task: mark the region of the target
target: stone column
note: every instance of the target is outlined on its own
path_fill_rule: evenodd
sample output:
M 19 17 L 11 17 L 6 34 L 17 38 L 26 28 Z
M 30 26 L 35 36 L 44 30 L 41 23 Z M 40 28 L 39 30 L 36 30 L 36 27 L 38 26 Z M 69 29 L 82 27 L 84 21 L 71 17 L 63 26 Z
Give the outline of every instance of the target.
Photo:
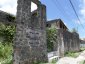
M 46 37 L 45 39 L 46 36 L 45 29 L 41 30 L 40 25 L 37 26 L 40 28 L 32 28 L 32 25 L 31 18 L 32 20 L 31 15 L 31 0 L 18 0 L 17 14 L 16 21 L 16 34 L 15 35 L 13 48 L 14 48 L 13 64 L 34 64 L 38 62 L 46 62 L 47 60 L 47 51 L 46 47 L 47 49 L 46 44 Z M 34 26 L 37 24 L 36 22 Z M 38 20 L 37 22 L 39 22 Z
M 64 57 L 64 50 L 65 52 L 64 48 L 65 50 L 64 45 L 63 34 L 63 30 L 62 29 L 58 29 L 57 37 L 58 43 L 58 56 L 63 57 Z

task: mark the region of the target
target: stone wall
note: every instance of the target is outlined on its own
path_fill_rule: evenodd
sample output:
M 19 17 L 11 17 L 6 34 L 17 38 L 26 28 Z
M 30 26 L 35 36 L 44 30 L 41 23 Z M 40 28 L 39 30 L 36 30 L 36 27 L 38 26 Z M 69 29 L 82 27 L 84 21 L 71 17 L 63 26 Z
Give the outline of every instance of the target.
M 60 28 L 64 30 L 68 30 L 68 28 L 67 27 L 61 19 L 56 19 L 52 20 L 46 22 L 46 27 L 51 28 L 49 27 L 53 28 L 60 29 Z
M 13 64 L 33 64 L 33 62 L 46 62 L 47 60 L 47 53 L 46 38 L 46 30 L 45 32 L 46 26 L 45 28 L 46 24 L 46 6 L 42 4 L 37 0 L 36 1 L 34 0 L 32 1 L 35 2 L 37 4 L 38 8 L 36 11 L 37 15 L 35 14 L 36 15 L 32 15 L 33 12 L 31 12 L 31 0 L 18 0 L 17 14 L 16 21 L 16 23 L 14 19 L 15 19 L 14 16 L 4 12 L 0 11 L 0 22 L 6 23 L 9 24 L 9 23 L 16 24 L 16 32 L 13 45 L 14 49 Z M 68 31 L 61 29 L 57 29 L 57 36 L 58 34 L 56 42 L 54 44 L 54 51 L 55 51 L 59 52 L 57 54 L 62 57 L 63 55 L 64 57 L 64 53 L 68 51 L 79 51 L 80 49 L 80 44 L 79 35 L 76 33 L 72 33 Z
M 58 33 L 57 38 L 58 47 L 56 48 L 59 54 L 59 56 L 62 56 L 60 57 L 64 56 L 64 53 L 69 51 L 76 52 L 74 51 L 79 51 L 80 49 L 80 44 L 79 35 L 76 33 L 72 33 L 68 31 L 66 31 L 62 29 L 57 29 L 57 35 Z
M 0 22 L 7 24 L 13 24 L 14 26 L 15 22 L 15 16 L 6 12 L 0 10 Z
M 31 9 L 31 1 L 33 0 L 18 0 L 17 15 L 16 19 L 15 21 L 15 16 L 3 11 L 0 11 L 0 22 L 7 24 L 14 25 L 16 25 L 16 30 L 13 46 L 14 51 L 13 56 L 13 64 L 33 64 L 33 62 L 46 62 L 48 61 L 47 57 L 47 53 L 46 38 L 46 33 L 45 29 L 46 29 L 45 27 L 47 19 L 46 21 L 46 6 L 42 4 L 37 0 L 36 1 L 34 0 L 32 1 L 37 4 L 38 8 L 37 11 L 37 15 L 32 17 L 32 13 L 30 9 Z M 38 20 L 35 20 L 36 19 Z
M 42 12 L 42 8 L 45 13 L 46 11 L 45 12 L 45 7 L 43 7 L 43 6 L 40 2 L 36 5 L 38 5 L 37 14 L 37 19 L 38 21 L 35 20 L 35 22 L 30 19 L 32 19 L 31 14 L 31 1 L 33 0 L 18 0 L 17 14 L 16 21 L 16 32 L 14 40 L 14 46 L 13 44 L 14 48 L 14 53 L 13 60 L 13 64 L 33 64 L 37 62 L 46 62 L 47 60 L 47 54 L 46 39 L 46 33 L 45 29 L 46 15 L 41 15 L 43 14 Z

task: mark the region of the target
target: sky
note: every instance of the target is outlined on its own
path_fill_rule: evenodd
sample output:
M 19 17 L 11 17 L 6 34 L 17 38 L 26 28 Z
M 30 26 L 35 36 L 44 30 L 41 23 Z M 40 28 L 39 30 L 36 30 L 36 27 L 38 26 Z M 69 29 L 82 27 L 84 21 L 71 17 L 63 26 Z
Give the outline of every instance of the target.
M 71 0 L 73 4 L 80 19 L 81 23 L 79 22 L 75 14 L 73 9 L 72 8 L 71 4 L 70 4 L 69 0 L 39 0 L 43 3 L 41 4 L 45 4 L 47 9 L 47 20 L 51 20 L 61 18 L 59 19 L 63 19 L 62 20 L 68 28 L 70 31 L 74 28 L 78 31 L 80 38 L 85 38 L 85 33 L 84 35 L 85 31 L 85 20 L 84 22 L 85 18 L 85 0 Z M 10 13 L 16 15 L 17 5 L 17 0 L 0 0 L 0 10 Z M 32 6 L 32 10 L 31 8 L 32 11 L 38 8 L 37 7 L 33 2 L 31 6 Z M 82 26 L 83 24 L 84 28 Z

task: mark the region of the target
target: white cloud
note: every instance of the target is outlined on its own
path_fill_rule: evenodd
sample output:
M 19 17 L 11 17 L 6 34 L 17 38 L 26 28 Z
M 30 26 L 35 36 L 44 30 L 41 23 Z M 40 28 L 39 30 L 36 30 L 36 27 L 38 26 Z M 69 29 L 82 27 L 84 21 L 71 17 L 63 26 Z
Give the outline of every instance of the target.
M 17 7 L 17 0 L 0 0 L 0 10 L 10 13 L 16 15 Z M 33 11 L 37 9 L 37 5 L 32 2 L 31 3 L 31 11 Z
M 80 12 L 83 17 L 85 17 L 85 0 L 81 0 L 83 1 L 80 3 L 82 3 Z
M 82 24 L 85 23 L 85 0 L 80 0 L 81 4 L 80 5 L 80 11 L 79 9 L 80 15 L 80 19 Z M 79 20 L 77 23 L 80 24 Z
M 0 0 L 0 10 L 13 14 L 16 14 L 17 0 Z

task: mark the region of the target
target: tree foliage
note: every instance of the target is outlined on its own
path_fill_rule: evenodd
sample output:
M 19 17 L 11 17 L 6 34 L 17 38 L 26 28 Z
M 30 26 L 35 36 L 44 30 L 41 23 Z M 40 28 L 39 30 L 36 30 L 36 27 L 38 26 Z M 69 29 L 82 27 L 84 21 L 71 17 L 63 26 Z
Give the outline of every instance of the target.
M 5 44 L 5 47 L 0 41 L 0 63 L 3 64 L 12 64 L 12 54 L 13 50 L 12 43 L 9 43 L 9 45 L 7 44 Z
M 53 51 L 53 44 L 57 39 L 57 30 L 54 28 L 47 28 L 46 32 L 47 36 L 47 46 L 48 52 Z
M 0 37 L 4 38 L 4 41 L 2 42 L 8 42 L 12 43 L 15 31 L 15 26 L 9 25 L 7 25 L 0 23 Z
M 12 55 L 13 49 L 12 45 L 13 39 L 15 32 L 15 26 L 11 25 L 7 25 L 7 24 L 0 23 L 0 38 L 3 38 L 3 42 L 0 42 L 0 63 L 3 64 L 12 64 Z
M 73 27 L 72 32 L 73 32 L 77 33 L 78 31 L 74 28 Z

